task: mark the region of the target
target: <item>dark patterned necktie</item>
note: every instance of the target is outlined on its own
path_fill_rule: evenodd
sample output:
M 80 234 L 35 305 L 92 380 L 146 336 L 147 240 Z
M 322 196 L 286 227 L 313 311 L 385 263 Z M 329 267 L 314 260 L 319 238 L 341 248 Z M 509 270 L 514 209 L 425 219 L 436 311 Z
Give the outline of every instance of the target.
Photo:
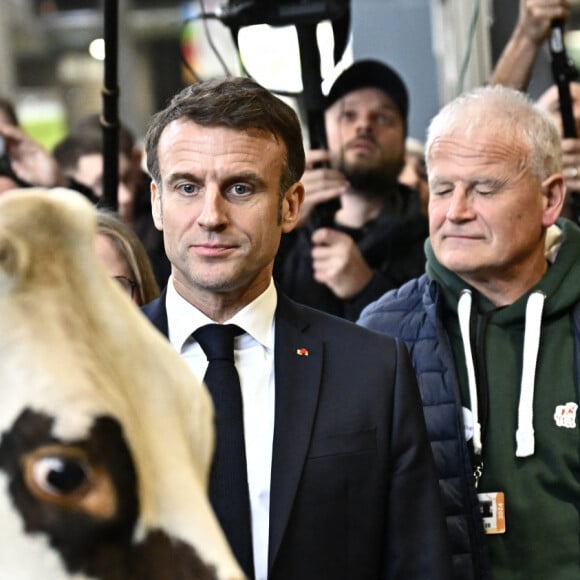
M 234 337 L 243 333 L 242 329 L 234 325 L 209 324 L 198 329 L 193 335 L 205 353 L 209 363 L 204 377 L 204 381 L 212 395 L 215 411 L 216 435 L 216 449 L 211 469 L 209 494 L 212 506 L 236 557 L 248 578 L 254 578 L 251 526 L 251 515 L 247 475 L 244 435 L 242 398 L 239 377 L 234 364 Z

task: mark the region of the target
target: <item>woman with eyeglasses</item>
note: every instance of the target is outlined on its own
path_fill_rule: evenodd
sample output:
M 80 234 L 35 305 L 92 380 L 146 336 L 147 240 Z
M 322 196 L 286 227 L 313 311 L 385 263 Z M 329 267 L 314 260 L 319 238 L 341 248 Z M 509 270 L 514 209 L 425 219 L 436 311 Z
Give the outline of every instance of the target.
M 150 261 L 142 243 L 130 227 L 117 214 L 105 209 L 97 209 L 97 235 L 95 239 L 95 249 L 110 276 L 115 279 L 136 304 L 140 306 L 154 299 L 161 293 L 154 275 Z

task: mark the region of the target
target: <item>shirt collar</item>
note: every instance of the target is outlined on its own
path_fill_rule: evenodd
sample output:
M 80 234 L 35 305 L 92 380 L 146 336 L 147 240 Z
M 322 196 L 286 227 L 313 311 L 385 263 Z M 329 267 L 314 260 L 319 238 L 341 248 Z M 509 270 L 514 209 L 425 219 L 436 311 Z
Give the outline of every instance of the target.
M 253 301 L 238 312 L 226 323 L 236 324 L 264 347 L 273 350 L 274 342 L 274 317 L 277 304 L 277 292 L 272 279 L 267 289 Z M 177 352 L 181 353 L 185 345 L 190 341 L 192 333 L 200 327 L 215 322 L 184 299 L 176 290 L 171 276 L 167 284 L 166 305 L 168 324 L 168 336 L 169 340 Z

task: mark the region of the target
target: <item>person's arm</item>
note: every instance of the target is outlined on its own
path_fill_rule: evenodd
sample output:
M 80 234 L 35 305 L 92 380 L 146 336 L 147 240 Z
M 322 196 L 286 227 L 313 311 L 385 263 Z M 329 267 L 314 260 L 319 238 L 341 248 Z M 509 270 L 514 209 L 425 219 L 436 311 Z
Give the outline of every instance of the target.
M 6 149 L 12 170 L 18 179 L 31 185 L 46 187 L 68 186 L 68 182 L 55 159 L 42 145 L 33 139 L 24 131 L 18 127 L 10 125 L 0 125 L 0 134 L 6 139 Z
M 567 19 L 570 12 L 569 0 L 520 0 L 520 6 L 518 20 L 510 38 L 497 62 L 490 79 L 490 84 L 500 84 L 523 91 L 527 89 L 538 50 L 549 36 L 553 19 Z

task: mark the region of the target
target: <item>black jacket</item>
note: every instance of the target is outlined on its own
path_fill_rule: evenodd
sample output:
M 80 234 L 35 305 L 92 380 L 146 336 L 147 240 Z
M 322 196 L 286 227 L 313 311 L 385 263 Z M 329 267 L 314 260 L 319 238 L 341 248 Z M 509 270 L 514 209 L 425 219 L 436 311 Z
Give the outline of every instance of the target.
M 397 579 L 420 580 L 449 580 L 451 572 L 444 520 L 415 377 L 404 345 L 390 338 L 370 332 L 353 324 L 296 304 L 279 293 L 275 321 L 275 420 L 270 493 L 269 580 L 377 580 Z M 162 333 L 168 333 L 164 291 L 160 298 L 143 307 L 144 313 Z
M 310 238 L 313 230 L 312 224 L 284 236 L 275 262 L 274 277 L 279 287 L 291 298 L 301 303 L 350 320 L 355 321 L 364 307 L 378 298 L 387 291 L 400 286 L 407 281 L 422 274 L 425 267 L 423 245 L 428 233 L 427 219 L 421 212 L 419 194 L 400 184 L 397 203 L 386 203 L 378 217 L 360 230 L 354 231 L 332 226 L 351 235 L 355 240 L 363 256 L 373 272 L 373 277 L 364 289 L 351 299 L 345 300 L 339 298 L 326 286 L 315 281 L 313 275 Z

